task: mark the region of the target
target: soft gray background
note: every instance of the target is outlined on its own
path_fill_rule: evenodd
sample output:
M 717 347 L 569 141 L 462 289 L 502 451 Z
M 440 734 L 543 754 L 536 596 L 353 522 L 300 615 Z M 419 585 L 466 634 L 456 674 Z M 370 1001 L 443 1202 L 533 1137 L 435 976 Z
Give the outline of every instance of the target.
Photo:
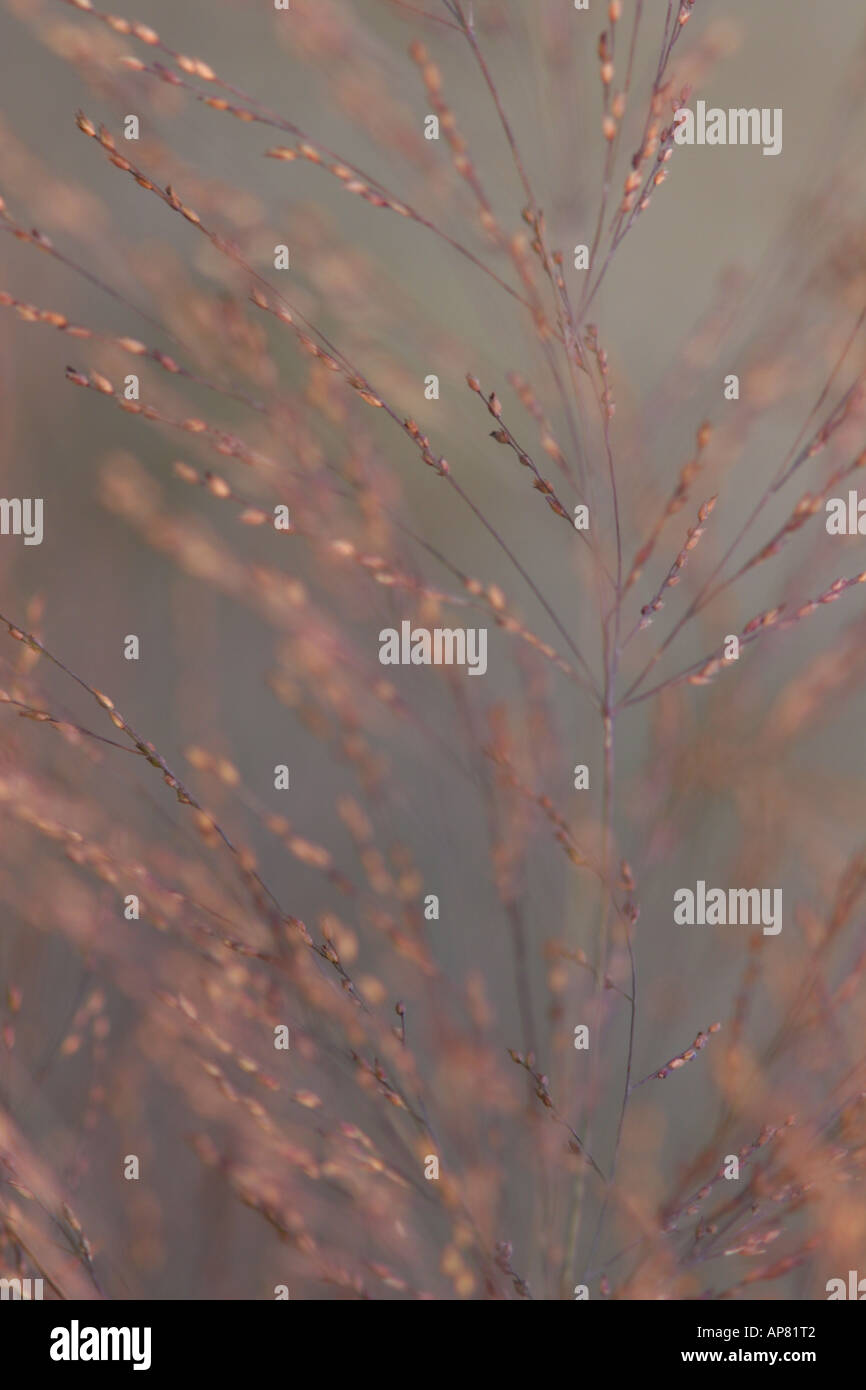
M 268 786 L 274 762 L 291 761 L 294 819 L 311 839 L 344 844 L 332 807 L 340 781 L 293 717 L 263 690 L 272 655 L 269 634 L 235 606 L 175 571 L 97 504 L 95 483 L 106 454 L 128 449 L 154 474 L 181 509 L 202 509 L 212 527 L 253 555 L 259 534 L 239 536 L 212 499 L 170 480 L 168 466 L 184 447 L 65 383 L 62 368 L 89 362 L 88 349 L 2 312 L 2 492 L 46 497 L 46 539 L 40 548 L 0 548 L 5 606 L 16 619 L 34 591 L 45 597 L 47 644 L 116 701 L 172 761 L 203 728 L 219 727 L 245 777 L 275 809 L 285 809 Z M 711 21 L 731 21 L 741 41 L 699 90 L 708 103 L 784 108 L 784 151 L 774 160 L 753 149 L 680 150 L 671 178 L 624 246 L 594 311 L 612 359 L 618 401 L 629 424 L 635 487 L 647 479 L 669 488 L 704 414 L 720 419 L 722 362 L 688 388 L 688 407 L 677 414 L 678 347 L 716 294 L 724 271 L 762 272 L 764 288 L 790 275 L 791 294 L 824 263 L 829 227 L 858 213 L 862 115 L 843 85 L 863 36 L 863 5 L 812 0 L 729 0 L 695 7 L 689 41 Z M 409 310 L 403 330 L 389 317 L 340 321 L 334 298 L 304 280 L 303 251 L 292 259 L 312 311 L 378 356 L 400 362 L 410 383 L 437 369 L 444 381 L 441 414 L 424 417 L 420 391 L 402 407 L 435 424 L 454 468 L 506 529 L 535 576 L 579 632 L 591 627 L 585 590 L 549 547 L 547 510 L 487 439 L 487 417 L 461 384 L 466 370 L 505 391 L 504 371 L 538 363 L 525 321 L 458 256 L 411 224 L 368 208 L 319 171 L 260 158 L 280 135 L 232 121 L 190 101 L 153 115 L 150 130 L 207 178 L 236 182 L 260 199 L 266 247 L 288 225 L 300 240 L 305 209 L 319 209 L 345 242 L 363 244 L 380 270 L 383 303 Z M 28 20 L 44 14 L 62 45 L 93 27 L 65 6 L 9 4 L 1 13 L 0 191 L 22 223 L 34 223 L 144 306 L 148 270 L 166 251 L 208 273 L 191 229 L 113 169 L 74 126 L 78 107 L 117 130 L 124 110 L 136 110 L 136 82 L 93 95 L 76 72 L 34 40 Z M 566 0 L 514 0 L 478 9 L 482 20 L 506 15 L 485 45 L 547 213 L 554 247 L 591 239 L 600 180 L 599 93 L 594 49 L 600 14 L 567 16 L 589 34 L 574 66 L 557 70 L 544 49 L 543 14 L 552 24 Z M 118 2 L 114 9 L 152 24 L 177 48 L 211 61 L 216 69 L 429 210 L 436 205 L 435 179 L 373 143 L 339 108 L 325 82 L 327 66 L 272 40 L 273 15 L 266 3 Z M 449 898 L 438 939 L 442 966 L 461 974 L 471 961 L 484 960 L 503 1012 L 503 1041 L 516 1014 L 493 890 L 477 873 L 484 851 L 483 813 L 455 793 L 455 780 L 402 730 L 395 735 L 394 825 L 413 846 L 429 889 Z M 703 942 L 684 946 L 667 918 L 671 889 L 725 864 L 729 811 L 709 807 L 686 859 L 656 874 L 644 903 L 643 998 L 636 1072 L 642 1074 L 688 1044 L 694 1032 L 728 1009 L 743 957 L 728 941 L 708 961 Z M 405 45 L 420 33 L 435 51 L 462 128 L 507 226 L 516 227 L 519 193 L 488 101 L 455 34 L 443 36 L 376 0 L 347 8 L 364 21 L 370 62 L 407 115 L 421 122 L 428 104 Z M 220 1192 L 205 1190 L 199 1211 L 186 1212 L 187 1238 L 169 1266 L 136 1278 L 135 1291 L 154 1297 L 244 1297 L 258 1230 Z M 57 265 L 4 237 L 0 243 L 0 286 L 105 330 L 153 339 L 153 331 Z M 471 572 L 507 582 L 508 567 L 384 425 L 378 435 L 404 476 L 413 520 Z M 747 448 L 719 534 L 719 547 L 748 501 L 747 480 L 788 448 L 827 373 L 803 338 L 803 395 L 782 399 Z M 157 835 L 178 812 L 139 771 L 106 762 L 112 805 L 125 806 L 136 789 L 135 824 Z M 533 910 L 541 935 L 570 934 L 580 902 L 572 885 L 538 870 L 531 879 Z M 823 770 L 859 778 L 860 708 L 849 709 L 809 755 Z M 95 195 L 94 220 L 76 241 L 46 203 L 40 168 Z M 299 916 L 317 912 L 321 885 L 262 844 L 262 870 Z M 684 1075 L 669 1138 L 673 1164 L 690 1129 L 707 1131 L 700 1074 Z M 585 736 L 597 740 L 585 709 L 577 716 L 567 693 L 560 698 L 563 800 Z M 177 1138 L 184 1121 L 168 1099 L 152 1120 L 186 1185 L 198 1182 L 198 1167 Z M 53 1016 L 70 1008 L 64 965 L 44 961 L 42 1003 Z M 645 91 L 664 3 L 648 0 L 636 90 Z M 767 689 L 820 641 L 810 630 L 773 659 Z M 493 635 L 488 682 L 504 695 L 514 688 L 507 647 Z M 646 725 L 639 717 L 620 735 L 623 766 L 636 770 L 645 751 Z M 845 179 L 820 220 L 807 198 L 836 166 Z M 762 575 L 745 585 L 731 624 L 768 605 Z M 437 721 L 440 700 L 410 672 L 400 689 Z M 766 327 L 757 295 L 739 322 L 741 339 Z M 813 1297 L 826 1276 L 818 1269 L 790 1285 L 794 1297 Z M 122 660 L 121 639 L 139 633 L 145 658 L 135 667 Z M 73 1121 L 60 1088 L 42 1122 Z M 54 686 L 69 708 L 84 710 L 68 687 Z M 33 163 L 21 162 L 9 131 L 32 152 Z M 286 346 L 283 370 L 294 381 L 293 351 Z M 203 1212 L 219 1213 L 221 1243 Z M 374 653 L 376 620 L 366 613 L 368 638 Z M 212 404 L 192 390 L 191 411 Z M 814 563 L 822 581 L 841 571 Z M 26 749 L 45 731 L 27 729 Z M 793 868 L 785 892 L 800 886 Z

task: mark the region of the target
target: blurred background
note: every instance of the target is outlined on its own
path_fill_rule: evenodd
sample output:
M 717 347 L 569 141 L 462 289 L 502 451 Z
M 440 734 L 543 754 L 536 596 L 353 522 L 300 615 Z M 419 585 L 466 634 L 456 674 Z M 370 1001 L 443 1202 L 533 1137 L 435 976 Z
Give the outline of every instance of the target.
M 579 384 L 570 421 L 531 314 L 508 291 L 520 261 L 552 305 L 521 211 L 527 198 L 467 36 L 388 0 L 296 0 L 285 14 L 259 2 L 116 3 L 114 27 L 60 0 L 6 0 L 0 11 L 0 191 L 9 220 L 0 247 L 0 390 L 3 496 L 44 498 L 44 543 L 1 537 L 2 613 L 118 707 L 238 847 L 228 851 L 138 756 L 2 708 L 2 983 L 6 989 L 0 1154 L 30 1195 L 8 1189 L 6 1269 L 24 1237 L 67 1295 L 174 1299 L 367 1296 L 501 1297 L 521 1292 L 493 1251 L 501 1240 L 535 1297 L 591 1296 L 815 1298 L 863 1252 L 861 1065 L 863 590 L 744 650 L 741 665 L 706 686 L 681 685 L 623 711 L 617 730 L 613 855 L 634 873 L 636 1006 L 631 1045 L 630 964 L 622 928 L 612 929 L 609 989 L 598 995 L 599 887 L 564 856 L 542 794 L 568 823 L 567 842 L 601 854 L 602 721 L 585 689 L 496 618 L 499 606 L 571 663 L 562 629 L 601 672 L 597 581 L 590 555 L 537 493 L 464 377 L 472 372 L 571 511 L 580 467 L 594 479 L 593 540 L 615 561 L 604 439 L 592 394 Z M 863 9 L 852 1 L 697 2 L 670 57 L 659 123 L 668 124 L 684 85 L 710 105 L 783 109 L 783 152 L 772 160 L 753 147 L 675 148 L 667 178 L 621 242 L 591 307 L 617 408 L 611 427 L 627 569 L 664 510 L 707 422 L 698 478 L 627 598 L 625 632 L 662 583 L 705 499 L 719 497 L 706 534 L 654 624 L 630 643 L 619 690 L 626 691 L 719 563 L 784 463 L 830 415 L 864 367 Z M 607 6 L 576 13 L 564 0 L 475 0 L 475 28 L 576 305 L 584 287 L 572 248 L 593 243 L 608 153 L 597 45 Z M 861 539 L 828 537 L 818 515 L 770 563 L 757 565 L 689 623 L 661 657 L 646 688 L 707 657 L 756 615 L 784 602 L 790 612 L 864 566 Z M 611 90 L 622 91 L 636 12 L 641 16 L 600 243 L 602 252 L 646 118 L 669 7 L 623 0 Z M 249 299 L 251 274 L 266 278 L 444 458 L 472 507 L 423 463 L 410 439 Z M 87 691 L 47 660 L 3 638 L 1 685 L 18 707 L 125 742 Z M 403 620 L 490 629 L 487 676 L 378 665 L 378 632 Z M 701 878 L 714 886 L 783 887 L 782 935 L 674 926 L 671 895 Z M 863 448 L 863 410 L 856 395 L 822 453 L 767 502 L 725 573 L 732 574 Z M 76 125 L 76 111 L 111 131 L 120 153 L 237 249 L 235 261 L 110 161 Z M 363 173 L 436 226 L 366 201 L 312 159 L 264 157 L 299 140 Z M 335 949 L 380 1032 L 369 1036 L 343 980 L 273 921 L 274 905 Z M 434 61 L 474 172 L 456 166 L 448 139 L 424 140 Z M 153 421 L 66 380 L 65 369 L 100 373 L 117 389 L 135 371 Z M 621 1099 L 630 1044 L 633 1082 L 658 1070 L 717 1020 L 723 1027 L 685 1068 Z M 208 63 L 236 94 L 190 74 L 123 20 L 148 25 L 170 49 Z M 121 60 L 167 65 L 200 93 L 267 117 L 243 120 Z M 747 1154 L 736 1198 L 715 1186 L 666 1231 L 732 1152 Z M 578 1131 L 616 1185 L 609 1199 L 572 1151 L 561 1120 Z M 291 507 L 292 533 L 238 521 L 282 502 Z M 555 1115 L 507 1055 L 511 1047 L 548 1078 Z M 401 1106 L 373 1070 L 379 1060 L 424 1107 Z M 598 1025 L 598 1062 L 572 1048 L 575 1025 Z M 171 356 L 187 376 L 117 344 L 124 337 Z M 81 336 L 35 320 L 30 304 L 89 330 Z M 442 1199 L 422 1174 L 428 1153 L 441 1153 Z M 506 237 L 499 245 L 480 220 L 477 188 Z M 294 1030 L 286 1058 L 270 1042 L 279 1022 Z M 140 894 L 141 921 L 124 920 L 123 899 Z M 589 766 L 590 791 L 574 791 L 574 764 Z M 275 245 L 290 247 L 290 271 L 273 270 Z M 723 398 L 727 374 L 739 374 L 740 400 Z M 121 138 L 127 115 L 139 117 L 140 140 Z M 252 864 L 274 899 L 249 892 Z M 137 1183 L 122 1175 L 128 1154 L 142 1160 Z M 236 945 L 284 960 L 276 972 Z

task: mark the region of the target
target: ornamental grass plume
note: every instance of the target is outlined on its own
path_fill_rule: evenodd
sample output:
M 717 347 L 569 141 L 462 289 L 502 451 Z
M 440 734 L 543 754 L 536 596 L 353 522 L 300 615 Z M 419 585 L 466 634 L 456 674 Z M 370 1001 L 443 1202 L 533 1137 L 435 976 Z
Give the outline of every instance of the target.
M 44 1279 L 46 1297 L 108 1299 L 814 1299 L 865 1257 L 866 1116 L 862 687 L 866 664 L 862 501 L 866 359 L 862 162 L 855 158 L 866 93 L 860 7 L 836 6 L 833 64 L 777 0 L 720 19 L 700 0 L 657 6 L 622 0 L 581 11 L 561 0 L 294 0 L 292 8 L 137 0 L 115 15 L 86 0 L 6 0 L 0 21 L 11 78 L 0 108 L 0 219 L 5 493 L 0 502 L 0 898 L 0 1275 Z M 699 884 L 701 914 L 675 910 L 684 885 Z M 768 72 L 761 53 L 770 39 L 791 61 Z M 771 891 L 782 912 L 768 932 L 759 906 Z

